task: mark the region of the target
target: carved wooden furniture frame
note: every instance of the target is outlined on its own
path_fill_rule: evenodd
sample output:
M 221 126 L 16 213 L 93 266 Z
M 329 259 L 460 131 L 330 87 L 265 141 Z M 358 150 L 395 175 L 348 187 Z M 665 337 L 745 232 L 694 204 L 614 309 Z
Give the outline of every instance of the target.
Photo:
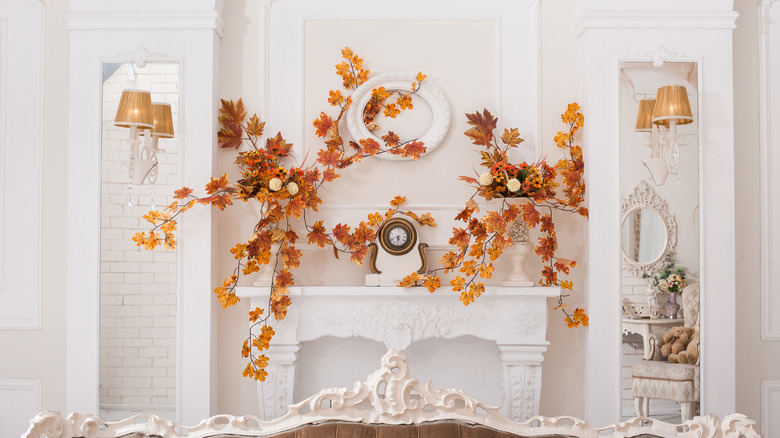
M 204 420 L 194 426 L 183 426 L 152 415 L 138 415 L 116 422 L 105 422 L 92 415 L 72 414 L 66 418 L 54 411 L 43 412 L 31 420 L 31 426 L 22 438 L 119 437 L 134 434 L 189 438 L 201 438 L 219 436 L 269 436 L 294 428 L 330 421 L 388 425 L 419 424 L 444 420 L 483 425 L 501 431 L 523 436 L 558 435 L 593 438 L 601 436 L 630 437 L 645 434 L 671 438 L 706 437 L 732 437 L 761 438 L 754 428 L 754 422 L 741 414 L 726 415 L 722 420 L 713 415 L 695 418 L 679 426 L 645 418 L 635 418 L 628 421 L 596 428 L 577 418 L 565 416 L 552 418 L 536 416 L 522 423 L 510 420 L 498 414 L 499 408 L 487 405 L 458 389 L 434 389 L 432 383 L 422 384 L 410 375 L 408 363 L 402 354 L 392 349 L 383 356 L 381 368 L 369 375 L 365 382 L 356 382 L 352 389 L 344 388 L 325 389 L 302 402 L 289 406 L 288 413 L 275 420 L 264 423 L 253 416 L 218 415 Z

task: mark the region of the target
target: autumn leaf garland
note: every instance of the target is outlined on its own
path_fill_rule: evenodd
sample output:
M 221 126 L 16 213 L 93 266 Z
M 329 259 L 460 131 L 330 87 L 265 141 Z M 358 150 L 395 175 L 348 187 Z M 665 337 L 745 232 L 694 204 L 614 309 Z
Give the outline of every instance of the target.
M 423 226 L 436 226 L 429 213 L 420 215 L 399 209 L 406 199 L 398 196 L 390 202 L 391 207 L 384 214 L 372 213 L 356 227 L 340 224 L 328 229 L 322 221 L 309 222 L 307 212 L 316 211 L 322 202 L 317 193 L 323 184 L 339 179 L 341 170 L 372 156 L 384 153 L 416 158 L 425 152 L 425 146 L 417 140 L 402 141 L 395 133 L 389 132 L 382 137 L 384 145 L 371 138 L 345 143 L 339 132 L 339 123 L 352 102 L 350 97 L 331 89 L 327 101 L 340 109 L 335 118 L 323 112 L 313 123 L 317 136 L 324 140 L 325 147 L 317 152 L 316 164 L 308 167 L 285 166 L 283 162 L 290 156 L 292 146 L 278 133 L 261 141 L 265 126 L 256 114 L 249 117 L 242 101 L 221 100 L 218 137 L 219 147 L 239 149 L 246 144 L 248 149 L 238 153 L 235 163 L 241 171 L 241 177 L 232 183 L 226 175 L 211 179 L 205 186 L 206 196 L 196 196 L 191 188 L 183 187 L 175 192 L 175 201 L 162 212 L 151 211 L 145 217 L 154 227 L 147 233 L 138 233 L 132 238 L 138 245 L 150 250 L 161 245 L 168 249 L 175 249 L 176 217 L 196 204 L 213 206 L 222 210 L 237 200 L 245 201 L 254 200 L 260 204 L 261 216 L 248 240 L 230 249 L 237 263 L 233 273 L 213 290 L 224 309 L 240 302 L 235 290 L 241 277 L 258 272 L 262 265 L 274 263 L 267 305 L 249 311 L 250 331 L 242 347 L 242 356 L 248 360 L 244 375 L 262 381 L 267 375 L 268 358 L 265 354 L 274 335 L 269 318 L 284 319 L 290 304 L 289 288 L 295 284 L 292 270 L 299 267 L 302 251 L 296 246 L 301 239 L 320 248 L 331 247 L 335 258 L 347 254 L 352 262 L 361 265 L 384 222 L 398 214 L 408 216 Z M 365 123 L 376 129 L 376 118 L 379 113 L 391 118 L 412 107 L 411 95 L 417 92 L 426 75 L 420 73 L 408 92 L 389 91 L 382 88 L 373 90 L 371 103 L 363 115 Z M 366 81 L 370 72 L 363 68 L 363 60 L 346 47 L 342 52 L 344 61 L 335 67 L 346 89 L 353 90 Z M 303 230 L 295 228 L 295 219 L 302 220 Z
M 466 115 L 470 129 L 464 133 L 474 144 L 483 148 L 480 152 L 481 164 L 486 170 L 476 178 L 463 175 L 459 178 L 477 189 L 455 220 L 465 224 L 454 228 L 449 242 L 456 249 L 446 253 L 441 260 L 442 267 L 431 270 L 424 274 L 413 273 L 402 280 L 401 287 L 422 286 L 433 292 L 442 285 L 440 274 L 455 273 L 449 283 L 451 288 L 465 305 L 469 305 L 485 291 L 484 281 L 491 278 L 494 268 L 493 262 L 513 243 L 508 231 L 509 225 L 516 220 L 522 220 L 531 228 L 539 228 L 543 235 L 539 237 L 534 250 L 544 264 L 539 283 L 543 286 L 559 286 L 565 290 L 573 290 L 573 282 L 559 278 L 577 265 L 576 261 L 556 256 L 558 245 L 552 211 L 568 211 L 587 217 L 589 211 L 581 205 L 584 201 L 584 163 L 581 148 L 573 143 L 575 135 L 584 124 L 584 117 L 577 103 L 571 103 L 562 115 L 562 122 L 568 126 L 568 131 L 558 133 L 555 137 L 556 145 L 567 152 L 567 156 L 551 167 L 546 162 L 512 164 L 508 152 L 523 142 L 517 129 L 505 129 L 500 136 L 495 133 L 499 121 L 487 110 Z M 562 310 L 568 327 L 588 326 L 588 317 L 582 308 L 569 313 L 561 295 L 556 309 Z M 500 207 L 478 217 L 479 207 L 474 199 L 477 195 L 489 200 L 496 198 L 501 199 Z M 507 202 L 507 198 L 524 198 L 528 201 L 519 205 Z M 558 172 L 562 177 L 563 191 L 559 193 Z
M 240 301 L 235 291 L 241 277 L 258 272 L 263 265 L 274 263 L 267 304 L 249 311 L 250 330 L 240 350 L 247 361 L 244 376 L 264 381 L 269 358 L 266 354 L 274 335 L 269 318 L 284 319 L 290 304 L 289 288 L 295 284 L 292 271 L 300 266 L 302 252 L 297 246 L 301 240 L 320 248 L 331 248 L 335 257 L 348 256 L 353 263 L 361 264 L 384 223 L 397 215 L 405 215 L 424 227 L 437 225 L 429 212 L 421 215 L 401 209 L 406 198 L 396 196 L 385 213 L 373 212 L 356 226 L 339 223 L 330 228 L 321 220 L 309 221 L 308 212 L 316 212 L 321 202 L 317 192 L 323 185 L 339 178 L 342 170 L 369 157 L 384 153 L 417 159 L 426 152 L 425 145 L 416 139 L 403 140 L 394 132 L 388 132 L 380 138 L 368 138 L 345 142 L 338 127 L 353 102 L 349 93 L 365 83 L 370 73 L 359 56 L 346 47 L 336 70 L 347 92 L 329 90 L 327 102 L 338 111 L 333 115 L 322 112 L 313 122 L 316 136 L 322 139 L 324 147 L 317 151 L 314 164 L 310 166 L 285 166 L 293 147 L 279 133 L 263 138 L 265 125 L 256 114 L 249 116 L 242 101 L 222 100 L 219 115 L 218 143 L 221 147 L 239 150 L 235 163 L 241 171 L 241 177 L 232 183 L 226 175 L 211 179 L 205 186 L 205 196 L 197 196 L 191 188 L 183 187 L 175 192 L 175 200 L 161 212 L 150 211 L 144 218 L 153 225 L 151 231 L 138 233 L 132 238 L 138 245 L 150 250 L 160 246 L 175 250 L 176 217 L 195 205 L 209 205 L 223 210 L 237 200 L 259 202 L 261 215 L 248 241 L 236 244 L 230 251 L 236 261 L 235 269 L 213 291 L 224 308 Z M 449 242 L 454 248 L 441 258 L 442 267 L 423 274 L 411 273 L 399 286 L 422 286 L 433 292 L 442 287 L 441 274 L 456 273 L 449 285 L 467 306 L 485 291 L 484 280 L 491 278 L 495 269 L 493 263 L 512 242 L 507 233 L 507 226 L 518 217 L 544 233 L 535 249 L 545 264 L 540 284 L 572 289 L 571 281 L 559 280 L 559 274 L 567 274 L 577 263 L 556 256 L 557 243 L 551 210 L 571 211 L 587 217 L 587 209 L 582 206 L 584 192 L 582 150 L 573 143 L 574 135 L 584 122 L 577 104 L 571 104 L 563 116 L 570 129 L 557 135 L 554 141 L 570 155 L 552 167 L 543 162 L 514 164 L 509 161 L 507 151 L 523 142 L 517 129 L 505 129 L 499 137 L 495 132 L 498 120 L 486 110 L 467 115 L 470 127 L 465 134 L 475 145 L 482 146 L 481 163 L 489 171 L 478 177 L 459 177 L 476 187 L 476 192 L 455 219 L 464 225 L 454 228 Z M 419 72 L 408 91 L 375 88 L 362 114 L 363 121 L 370 130 L 378 129 L 378 115 L 392 118 L 413 106 L 411 97 L 427 77 Z M 523 196 L 532 201 L 521 205 L 510 204 L 503 200 L 500 208 L 478 217 L 479 207 L 473 198 L 478 195 L 487 199 Z M 582 309 L 567 313 L 561 295 L 558 308 L 564 309 L 568 326 L 588 325 L 587 316 Z M 557 174 L 562 177 L 563 190 L 558 194 Z

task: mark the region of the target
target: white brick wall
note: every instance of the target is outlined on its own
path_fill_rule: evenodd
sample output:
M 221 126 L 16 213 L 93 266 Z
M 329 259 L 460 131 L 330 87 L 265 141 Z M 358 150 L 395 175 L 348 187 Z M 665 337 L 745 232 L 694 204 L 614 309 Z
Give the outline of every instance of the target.
M 159 406 L 158 411 L 168 413 L 175 404 L 176 376 L 176 253 L 162 250 L 148 251 L 137 248 L 131 238 L 136 232 L 149 230 L 149 224 L 141 218 L 149 210 L 152 196 L 160 209 L 172 202 L 173 191 L 179 188 L 178 97 L 178 64 L 149 63 L 143 70 L 133 66 L 136 79 L 130 80 L 123 65 L 103 85 L 102 194 L 100 332 L 100 392 L 101 416 L 125 408 L 132 409 Z M 129 130 L 112 126 L 122 90 L 127 88 L 150 90 L 153 101 L 171 103 L 175 134 L 175 139 L 160 139 L 159 146 L 167 152 L 158 156 L 160 172 L 155 185 L 136 186 L 132 188 L 135 205 L 128 207 L 128 145 L 121 141 L 128 138 Z

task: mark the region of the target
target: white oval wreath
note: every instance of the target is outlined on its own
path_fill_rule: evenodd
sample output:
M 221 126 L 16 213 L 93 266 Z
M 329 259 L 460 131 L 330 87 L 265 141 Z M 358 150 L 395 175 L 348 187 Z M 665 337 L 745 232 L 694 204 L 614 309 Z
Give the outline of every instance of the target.
M 410 90 L 412 82 L 416 82 L 416 75 L 398 72 L 391 72 L 377 75 L 365 82 L 352 93 L 353 102 L 346 114 L 347 129 L 353 140 L 370 138 L 383 145 L 383 140 L 373 134 L 366 125 L 363 118 L 363 112 L 371 97 L 373 88 L 384 87 L 389 90 Z M 431 127 L 417 140 L 423 142 L 426 148 L 425 154 L 429 153 L 439 145 L 447 134 L 450 125 L 451 115 L 449 104 L 441 90 L 429 81 L 423 81 L 415 94 L 427 102 L 431 109 L 432 115 Z M 378 154 L 379 158 L 396 161 L 413 159 L 414 158 L 388 154 Z

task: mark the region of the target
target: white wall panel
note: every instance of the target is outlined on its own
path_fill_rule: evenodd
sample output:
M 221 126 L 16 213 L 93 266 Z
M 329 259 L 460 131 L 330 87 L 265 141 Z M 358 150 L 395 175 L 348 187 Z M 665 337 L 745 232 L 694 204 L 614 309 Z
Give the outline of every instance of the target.
M 763 437 L 768 438 L 776 438 L 780 437 L 780 381 L 762 381 L 762 417 L 761 432 Z
M 0 379 L 0 438 L 15 438 L 21 436 L 27 429 L 29 425 L 29 420 L 33 418 L 41 409 L 41 385 L 40 380 L 16 379 Z
M 40 270 L 41 175 L 42 121 L 43 7 L 40 1 L 21 1 L 1 0 L 0 5 L 0 249 L 0 329 L 36 330 L 40 328 L 41 313 Z
M 780 86 L 772 82 L 773 73 L 776 78 L 780 71 L 780 42 L 777 37 L 780 33 L 780 6 L 771 7 L 775 2 L 761 2 L 759 24 L 759 49 L 760 101 L 762 182 L 761 199 L 762 221 L 762 340 L 780 340 L 780 264 L 780 173 L 772 174 L 771 169 L 780 169 L 780 132 L 773 132 L 772 126 L 780 126 Z

